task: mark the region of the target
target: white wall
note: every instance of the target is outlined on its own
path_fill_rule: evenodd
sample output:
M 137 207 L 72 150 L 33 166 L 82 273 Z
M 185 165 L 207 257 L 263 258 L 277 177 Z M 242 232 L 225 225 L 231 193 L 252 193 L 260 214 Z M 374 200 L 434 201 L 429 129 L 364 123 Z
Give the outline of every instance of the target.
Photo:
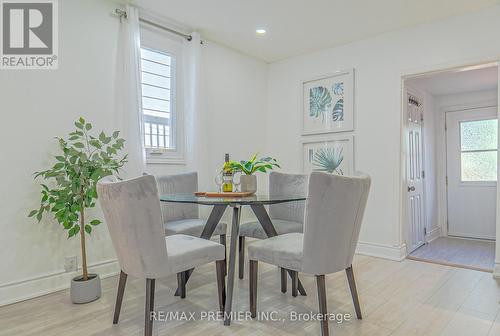
M 39 204 L 39 189 L 32 179 L 32 173 L 52 164 L 51 155 L 57 150 L 53 136 L 63 135 L 72 130 L 74 120 L 80 116 L 86 117 L 98 129 L 113 130 L 114 73 L 119 20 L 110 14 L 116 6 L 111 1 L 93 0 L 60 0 L 60 65 L 57 71 L 0 71 L 0 107 L 3 119 L 0 125 L 0 141 L 3 159 L 0 168 L 0 181 L 2 188 L 0 195 L 0 305 L 67 287 L 72 274 L 63 271 L 65 256 L 80 255 L 78 239 L 67 239 L 65 231 L 52 220 L 45 219 L 39 225 L 27 217 L 28 212 Z M 207 41 L 203 49 L 206 98 L 209 123 L 205 127 L 209 128 L 206 149 L 211 160 L 202 167 L 212 173 L 223 160 L 223 153 L 228 152 L 235 158 L 241 158 L 264 147 L 263 137 L 255 136 L 263 127 L 261 121 L 266 109 L 266 95 L 267 65 L 214 43 Z M 117 271 L 115 256 L 106 227 L 102 225 L 95 230 L 88 242 L 88 261 L 102 277 Z M 159 174 L 185 171 L 185 166 L 150 165 L 147 170 Z M 201 185 L 208 187 L 210 181 L 201 181 Z
M 229 152 L 231 159 L 237 160 L 248 159 L 254 153 L 259 151 L 262 155 L 265 148 L 266 109 L 267 95 L 267 65 L 254 59 L 208 41 L 203 48 L 205 86 L 203 90 L 205 94 L 203 99 L 205 111 L 210 117 L 206 126 L 209 130 L 206 145 L 211 152 L 205 167 L 210 173 L 209 181 L 202 181 L 202 185 L 206 188 L 214 188 L 213 178 L 216 169 L 221 167 L 224 160 L 224 154 Z M 266 181 L 262 177 L 261 182 Z
M 343 69 L 355 68 L 355 169 L 369 173 L 372 177 L 372 188 L 360 237 L 361 244 L 358 251 L 398 259 L 405 254 L 401 227 L 401 204 L 402 186 L 400 178 L 402 149 L 401 144 L 401 76 L 488 59 L 496 59 L 500 54 L 500 44 L 496 43 L 500 29 L 500 6 L 484 11 L 389 33 L 340 47 L 296 57 L 272 64 L 269 69 L 268 118 L 267 142 L 270 153 L 278 153 L 286 170 L 299 171 L 301 166 L 300 146 L 301 80 Z
M 39 206 L 39 187 L 33 182 L 32 173 L 43 169 L 54 162 L 50 159 L 57 149 L 55 136 L 64 135 L 74 129 L 73 123 L 81 115 L 100 129 L 112 130 L 115 59 L 118 22 L 110 13 L 114 7 L 110 2 L 94 0 L 90 1 L 59 1 L 59 40 L 59 70 L 1 70 L 0 75 L 0 105 L 3 120 L 0 124 L 0 141 L 3 159 L 0 168 L 2 190 L 0 198 L 0 244 L 2 251 L 0 258 L 0 304 L 32 295 L 53 290 L 69 284 L 69 276 L 62 274 L 65 256 L 79 255 L 79 239 L 67 240 L 67 233 L 53 221 L 44 219 L 39 225 L 27 216 L 28 211 Z M 103 276 L 113 270 L 113 265 L 106 262 L 115 258 L 106 228 L 102 226 L 95 230 L 88 242 L 88 259 L 90 264 L 105 263 L 99 270 Z

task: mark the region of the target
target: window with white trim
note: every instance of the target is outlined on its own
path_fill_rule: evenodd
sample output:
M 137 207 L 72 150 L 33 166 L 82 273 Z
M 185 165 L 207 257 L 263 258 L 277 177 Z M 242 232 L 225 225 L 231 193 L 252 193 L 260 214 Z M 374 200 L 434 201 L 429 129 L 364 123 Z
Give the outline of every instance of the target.
M 172 56 L 159 51 L 146 48 L 141 48 L 141 76 L 142 100 L 144 128 L 144 144 L 145 148 L 162 150 L 175 149 L 175 141 L 173 135 L 173 125 L 172 90 L 172 84 L 171 69 L 174 65 Z
M 497 119 L 483 119 L 485 120 L 464 121 L 460 123 L 460 144 L 461 166 L 461 182 L 489 182 L 497 181 L 497 167 L 498 135 L 498 123 Z
M 183 132 L 181 111 L 182 107 L 182 99 L 177 98 L 182 94 L 181 85 L 181 70 L 182 44 L 176 39 L 159 32 L 143 28 L 141 32 L 141 81 L 143 126 L 143 143 L 146 153 L 146 159 L 148 163 L 183 163 Z

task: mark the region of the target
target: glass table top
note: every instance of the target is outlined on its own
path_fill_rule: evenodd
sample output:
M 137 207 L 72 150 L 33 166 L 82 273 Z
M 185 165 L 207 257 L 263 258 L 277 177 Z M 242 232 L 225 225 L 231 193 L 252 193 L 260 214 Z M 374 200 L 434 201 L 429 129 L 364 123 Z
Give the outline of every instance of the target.
M 202 196 L 200 197 L 193 194 L 165 194 L 160 196 L 160 201 L 174 203 L 187 203 L 207 205 L 264 205 L 298 201 L 306 201 L 306 196 L 288 195 L 255 195 L 248 197 L 206 197 Z

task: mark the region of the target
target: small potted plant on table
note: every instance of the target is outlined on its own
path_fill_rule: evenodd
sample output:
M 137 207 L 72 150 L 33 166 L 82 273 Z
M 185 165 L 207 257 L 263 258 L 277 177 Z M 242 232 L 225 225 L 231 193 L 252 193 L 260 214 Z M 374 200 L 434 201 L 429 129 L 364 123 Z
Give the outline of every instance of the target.
M 126 162 L 127 155 L 117 159 L 118 153 L 123 149 L 125 140 L 119 137 L 119 132 L 115 131 L 111 137 L 102 132 L 97 136 L 89 134 L 93 126 L 81 117 L 75 124 L 76 130 L 70 133 L 68 139 L 57 138 L 61 153 L 55 157 L 56 162 L 50 169 L 35 173 L 35 179 L 41 177 L 50 183 L 42 184 L 40 208 L 30 211 L 29 217 L 34 217 L 40 222 L 45 212 L 52 214 L 68 233 L 68 238 L 80 235 L 82 266 L 82 274 L 74 278 L 71 283 L 71 298 L 74 303 L 86 303 L 98 299 L 101 294 L 100 280 L 98 274 L 88 274 L 85 239 L 85 234 L 91 234 L 93 228 L 101 223 L 99 219 L 87 220 L 85 210 L 95 207 L 97 197 L 96 188 L 97 181 L 103 177 L 116 174 Z
M 280 169 L 280 167 L 276 159 L 269 157 L 264 157 L 257 160 L 257 154 L 254 154 L 249 161 L 241 160 L 243 161 L 229 161 L 232 171 L 239 171 L 243 174 L 240 178 L 241 190 L 243 192 L 250 192 L 255 193 L 257 190 L 257 178 L 255 174 L 256 172 L 260 172 L 267 173 L 267 170 L 271 170 L 276 167 Z

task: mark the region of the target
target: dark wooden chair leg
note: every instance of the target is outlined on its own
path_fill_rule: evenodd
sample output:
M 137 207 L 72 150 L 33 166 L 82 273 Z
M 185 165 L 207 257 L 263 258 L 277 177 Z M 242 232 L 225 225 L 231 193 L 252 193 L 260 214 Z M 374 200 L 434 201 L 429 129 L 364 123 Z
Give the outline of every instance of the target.
M 118 288 L 115 306 L 113 321 L 113 325 L 118 323 L 123 299 L 125 287 L 126 286 L 127 274 L 122 271 L 120 272 Z
M 216 261 L 216 265 L 217 285 L 218 289 L 219 309 L 222 314 L 224 312 L 224 308 L 226 296 L 225 285 L 225 280 L 226 264 L 224 260 L 219 260 L 221 261 Z
M 258 270 L 258 261 L 254 260 L 250 260 L 249 269 L 249 283 L 250 305 L 250 309 L 251 317 L 254 318 L 256 317 L 257 303 L 257 292 Z
M 286 293 L 287 291 L 287 270 L 283 268 L 280 268 L 281 278 L 281 291 L 282 293 Z
M 228 275 L 227 274 L 227 253 L 226 238 L 226 234 L 222 234 L 224 235 L 220 235 L 219 238 L 220 244 L 224 246 L 225 250 L 224 264 L 226 265 L 225 269 L 224 270 L 224 276 Z
M 244 269 L 245 259 L 244 261 L 245 255 L 245 237 L 243 236 L 239 236 L 239 270 L 238 268 L 239 274 L 239 279 L 243 279 L 244 277 Z
M 145 325 L 144 336 L 152 336 L 153 330 L 153 321 L 152 314 L 154 311 L 154 301 L 155 283 L 155 279 L 146 279 L 146 294 L 145 317 Z
M 185 298 L 186 296 L 186 271 L 181 272 L 177 273 L 177 277 L 179 293 L 180 298 Z
M 327 303 L 326 290 L 325 275 L 316 275 L 317 283 L 318 298 L 319 306 L 319 310 L 322 318 L 320 322 L 321 330 L 321 336 L 329 336 L 329 330 L 327 314 Z
M 298 293 L 298 272 L 296 271 L 291 271 L 292 287 L 292 295 L 293 297 L 297 297 Z
M 352 265 L 346 269 L 346 273 L 350 289 L 351 294 L 355 309 L 356 315 L 358 319 L 362 319 L 362 315 L 360 305 L 355 279 L 353 271 Z

